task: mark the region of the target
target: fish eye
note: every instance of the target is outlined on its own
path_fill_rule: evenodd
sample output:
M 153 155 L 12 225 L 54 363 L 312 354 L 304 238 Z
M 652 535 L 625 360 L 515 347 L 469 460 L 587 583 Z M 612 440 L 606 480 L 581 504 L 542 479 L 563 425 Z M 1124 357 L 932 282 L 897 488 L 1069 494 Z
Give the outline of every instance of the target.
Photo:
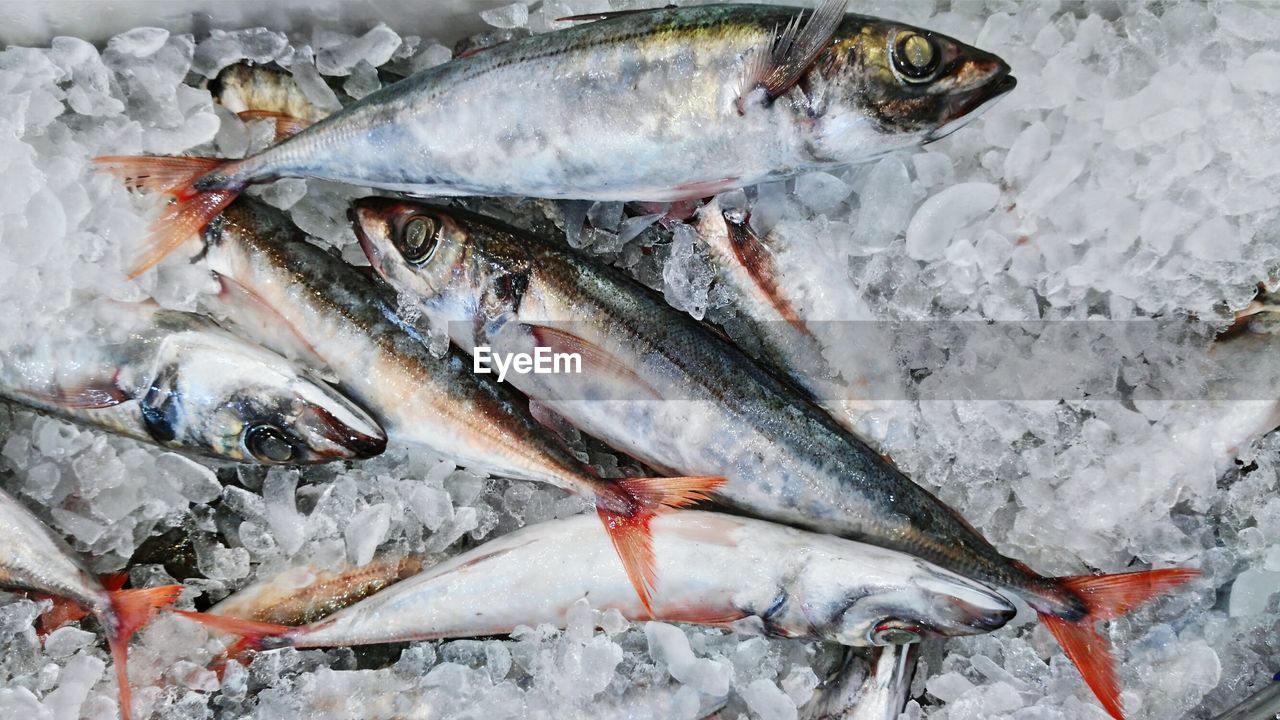
M 877 646 L 894 645 L 904 645 L 920 641 L 922 637 L 921 629 L 917 624 L 895 619 L 890 619 L 877 624 L 870 634 L 870 640 L 872 644 Z
M 936 43 L 932 38 L 915 32 L 902 32 L 897 38 L 892 55 L 895 69 L 909 82 L 922 82 L 930 79 L 939 65 L 940 53 Z
M 249 427 L 245 433 L 244 442 L 246 448 L 258 461 L 266 463 L 283 463 L 292 460 L 295 454 L 294 449 L 283 430 L 275 425 L 265 424 L 257 424 Z
M 422 263 L 429 259 L 438 244 L 437 236 L 439 225 L 435 219 L 427 216 L 417 215 L 408 220 L 404 225 L 401 234 L 401 251 L 407 261 L 414 263 Z

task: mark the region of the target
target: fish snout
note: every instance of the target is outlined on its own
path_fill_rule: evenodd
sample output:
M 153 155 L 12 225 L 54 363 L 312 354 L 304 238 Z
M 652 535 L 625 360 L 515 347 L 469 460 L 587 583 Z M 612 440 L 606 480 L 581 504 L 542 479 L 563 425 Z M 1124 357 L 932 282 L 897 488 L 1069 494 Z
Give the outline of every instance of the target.
M 948 637 L 981 634 L 993 631 L 1008 623 L 1016 614 L 1016 608 L 1008 599 L 984 585 L 957 576 L 931 578 L 923 583 L 933 599 L 933 615 L 938 621 L 935 630 L 941 635 Z
M 364 459 L 376 456 L 385 451 L 388 437 L 382 427 L 370 416 L 354 404 L 346 403 L 345 408 L 314 404 L 305 407 L 298 423 L 306 432 L 310 451 L 320 460 Z

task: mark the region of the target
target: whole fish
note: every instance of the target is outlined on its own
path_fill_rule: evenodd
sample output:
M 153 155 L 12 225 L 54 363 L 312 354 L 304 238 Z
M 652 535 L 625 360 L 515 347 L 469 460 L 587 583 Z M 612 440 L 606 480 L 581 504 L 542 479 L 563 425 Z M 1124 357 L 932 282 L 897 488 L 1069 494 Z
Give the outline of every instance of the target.
M 615 270 L 472 213 L 407 201 L 371 197 L 356 202 L 352 213 L 361 242 L 375 269 L 403 293 L 418 297 L 424 313 L 446 323 L 455 342 L 466 350 L 488 345 L 492 351 L 532 353 L 537 346 L 581 355 L 583 374 L 520 374 L 510 381 L 585 431 L 655 467 L 682 473 L 720 473 L 728 478 L 716 497 L 751 515 L 900 550 L 1024 597 L 1056 636 L 1112 716 L 1122 717 L 1117 678 L 1108 643 L 1093 626 L 1195 575 L 1193 570 L 1171 569 L 1115 575 L 1047 578 L 999 552 L 958 514 L 832 420 L 805 397 L 750 360 L 739 349 Z
M 615 542 L 619 555 L 643 600 L 653 582 L 653 560 L 647 525 L 657 511 L 702 500 L 724 478 L 711 476 L 604 480 L 553 437 L 530 412 L 528 400 L 509 386 L 475 374 L 467 356 L 453 348 L 442 357 L 431 355 L 421 337 L 398 315 L 395 293 L 313 244 L 277 210 L 248 198 L 229 208 L 206 229 L 204 263 L 224 281 L 224 295 L 238 314 L 274 316 L 275 321 L 259 324 L 275 328 L 276 342 L 291 337 L 321 359 L 339 380 L 343 390 L 373 412 L 394 442 L 422 445 L 450 457 L 466 467 L 506 477 L 549 483 L 591 499 Z
M 854 649 L 847 650 L 843 661 L 838 669 L 816 689 L 815 696 L 802 708 L 801 717 L 805 720 L 897 720 L 907 700 L 919 652 L 919 643 L 902 645 L 889 645 L 871 649 L 868 657 Z
M 108 303 L 93 311 L 87 335 L 47 336 L 35 342 L 15 342 L 0 360 L 0 396 L 71 420 L 184 452 L 237 461 L 267 464 L 301 464 L 377 456 L 385 449 L 386 437 L 379 425 L 362 409 L 317 378 L 282 357 L 230 333 L 203 316 L 161 309 L 153 304 Z
M 289 72 L 273 65 L 259 65 L 243 62 L 225 67 L 207 86 L 214 100 L 246 121 L 269 120 L 274 121 L 277 139 L 282 139 L 299 132 L 329 114 L 310 101 Z
M 131 714 L 131 694 L 127 674 L 128 643 L 135 631 L 147 623 L 157 610 L 174 603 L 183 587 L 176 585 L 142 589 L 109 591 L 80 561 L 62 539 L 56 536 L 27 509 L 6 493 L 0 492 L 0 588 L 49 594 L 72 602 L 95 615 L 105 632 L 115 667 L 122 719 L 127 720 Z
M 861 161 L 947 136 L 1016 85 L 1001 59 L 941 34 L 882 19 L 844 13 L 845 0 L 825 0 L 813 11 L 773 5 L 708 5 L 605 14 L 605 19 L 542 35 L 516 39 L 420 72 L 370 95 L 263 152 L 239 160 L 151 157 L 102 157 L 98 164 L 134 185 L 168 193 L 177 199 L 155 223 L 151 247 L 136 270 L 141 273 L 210 220 L 247 186 L 286 177 L 313 177 L 423 195 L 501 195 L 608 200 L 669 201 L 704 197 L 725 190 Z
M 657 516 L 652 525 L 659 581 L 646 609 L 613 558 L 611 542 L 592 519 L 582 515 L 536 524 L 488 542 L 418 574 L 318 622 L 293 628 L 196 613 L 183 613 L 212 627 L 242 636 L 249 647 L 331 647 L 511 633 L 518 625 L 564 624 L 570 607 L 585 597 L 598 610 L 617 609 L 625 618 L 730 626 L 779 637 L 813 638 L 854 646 L 897 644 L 923 637 L 949 637 L 989 632 L 1004 625 L 1016 611 L 1007 601 L 986 587 L 919 559 L 890 550 L 747 518 L 690 510 Z

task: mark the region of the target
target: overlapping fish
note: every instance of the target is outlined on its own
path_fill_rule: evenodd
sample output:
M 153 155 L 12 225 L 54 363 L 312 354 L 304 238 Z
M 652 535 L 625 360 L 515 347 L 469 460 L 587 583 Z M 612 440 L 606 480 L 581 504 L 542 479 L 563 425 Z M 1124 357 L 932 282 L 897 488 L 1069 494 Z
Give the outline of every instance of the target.
M 418 334 L 398 315 L 396 297 L 347 264 L 310 243 L 278 210 L 247 198 L 227 209 L 205 232 L 205 263 L 224 281 L 225 296 L 238 317 L 269 315 L 259 326 L 272 328 L 273 336 L 259 339 L 270 344 L 292 337 L 302 353 L 317 356 L 339 380 L 343 391 L 371 410 L 394 441 L 425 445 L 471 468 L 513 478 L 550 483 L 592 499 L 643 602 L 654 585 L 654 563 L 647 525 L 658 511 L 703 500 L 724 478 L 713 476 L 604 480 L 560 443 L 532 416 L 526 399 L 507 386 L 475 374 L 467 356 L 453 348 L 442 357 L 433 357 Z
M 237 461 L 270 464 L 305 464 L 375 456 L 385 450 L 386 436 L 374 420 L 350 400 L 284 358 L 232 334 L 202 316 L 160 309 L 152 304 L 109 303 L 95 311 L 101 314 L 89 335 L 63 339 L 53 333 L 37 342 L 15 344 L 0 360 L 0 395 L 58 416 L 181 451 Z
M 655 467 L 682 473 L 724 474 L 728 479 L 717 496 L 750 515 L 898 549 L 1024 597 L 1054 634 L 1112 716 L 1122 717 L 1117 676 L 1107 640 L 1095 630 L 1096 622 L 1115 618 L 1136 604 L 1195 576 L 1193 570 L 1165 569 L 1129 574 L 1047 578 L 999 552 L 957 513 L 908 478 L 802 396 L 750 360 L 741 351 L 617 271 L 471 213 L 400 200 L 369 197 L 352 208 L 358 235 L 374 268 L 402 292 L 418 297 L 424 312 L 447 324 L 455 343 L 468 350 L 483 345 L 498 351 L 532 353 L 537 346 L 581 355 L 582 375 L 513 375 L 511 382 L 585 431 Z
M 173 603 L 181 592 L 183 586 L 175 585 L 142 589 L 109 591 L 75 556 L 63 540 L 55 535 L 22 505 L 0 490 L 0 582 L 3 588 L 47 594 L 70 601 L 95 615 L 105 632 L 115 667 L 122 719 L 128 720 L 132 710 L 127 670 L 128 643 L 133 634 L 149 620 L 156 611 Z
M 513 40 L 426 70 L 372 94 L 273 147 L 244 159 L 103 157 L 98 164 L 138 186 L 168 193 L 176 199 L 154 225 L 153 243 L 135 272 L 142 272 L 208 222 L 249 185 L 288 176 L 320 178 L 424 195 L 500 195 L 611 200 L 667 201 L 706 197 L 720 191 L 869 159 L 897 149 L 934 141 L 954 131 L 1015 86 L 1007 65 L 997 57 L 940 34 L 886 20 L 844 13 L 845 0 L 826 0 L 811 12 L 771 5 L 712 5 L 605 14 L 605 19 L 538 36 Z
M 320 621 L 295 628 L 198 613 L 182 613 L 211 627 L 243 636 L 248 647 L 330 647 L 510 633 L 518 625 L 563 624 L 571 605 L 586 597 L 596 609 L 617 609 L 624 617 L 752 628 L 774 636 L 814 638 L 860 647 L 905 643 L 921 637 L 948 637 L 984 633 L 1003 626 L 1016 612 L 1009 602 L 982 585 L 914 557 L 886 549 L 746 518 L 689 510 L 655 517 L 652 528 L 660 581 L 646 608 L 614 558 L 612 543 L 594 520 L 583 515 L 540 523 L 506 535 L 443 562 Z
M 898 720 L 909 694 L 919 652 L 919 643 L 912 643 L 904 645 L 888 645 L 872 649 L 868 658 L 853 650 L 849 650 L 837 671 L 818 687 L 812 700 L 804 706 L 801 716 L 805 720 Z

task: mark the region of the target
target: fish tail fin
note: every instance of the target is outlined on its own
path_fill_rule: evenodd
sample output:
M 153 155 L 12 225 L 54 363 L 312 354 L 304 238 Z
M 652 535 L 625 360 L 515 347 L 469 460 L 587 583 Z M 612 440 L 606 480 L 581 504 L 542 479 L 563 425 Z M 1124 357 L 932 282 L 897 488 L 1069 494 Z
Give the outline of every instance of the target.
M 622 562 L 629 579 L 636 590 L 646 610 L 652 616 L 651 598 L 656 585 L 656 559 L 654 555 L 650 523 L 657 514 L 666 510 L 675 509 L 708 499 L 713 491 L 725 482 L 725 477 L 699 476 L 695 477 L 649 478 L 631 478 L 610 483 L 623 492 L 639 507 L 627 512 L 620 512 L 612 508 L 606 497 L 597 500 L 597 511 Z
M 122 179 L 130 189 L 158 192 L 172 196 L 172 202 L 151 224 L 144 248 L 136 264 L 129 274 L 131 280 L 151 268 L 194 234 L 199 232 L 237 197 L 246 183 L 241 180 L 233 180 L 227 171 L 236 161 L 213 158 L 149 156 L 101 156 L 93 160 L 98 169 Z
M 217 631 L 237 636 L 236 640 L 227 646 L 209 665 L 221 680 L 228 661 L 239 657 L 246 652 L 260 650 L 268 638 L 284 639 L 284 634 L 297 629 L 296 627 L 261 622 L 207 613 L 187 611 L 176 611 L 177 614 L 200 623 Z
M 237 636 L 239 640 L 228 649 L 227 656 L 233 656 L 245 651 L 261 649 L 268 638 L 277 638 L 297 629 L 296 627 L 262 622 L 206 613 L 187 611 L 174 611 L 179 615 L 198 622 L 217 631 Z
M 1143 572 L 1056 578 L 1056 584 L 1072 592 L 1085 604 L 1088 614 L 1077 620 L 1069 620 L 1037 608 L 1040 618 L 1062 646 L 1068 657 L 1077 668 L 1106 711 L 1117 720 L 1124 720 L 1118 677 L 1109 642 L 1096 629 L 1095 622 L 1115 619 L 1142 602 L 1162 594 L 1200 574 L 1194 569 L 1170 568 Z
M 104 623 L 109 629 L 107 638 L 115 669 L 118 686 L 121 720 L 129 720 L 131 713 L 131 692 L 127 672 L 128 645 L 133 634 L 147 623 L 160 610 L 170 605 L 177 600 L 183 588 L 180 584 L 151 588 L 109 591 L 109 596 L 113 615 L 112 622 Z

